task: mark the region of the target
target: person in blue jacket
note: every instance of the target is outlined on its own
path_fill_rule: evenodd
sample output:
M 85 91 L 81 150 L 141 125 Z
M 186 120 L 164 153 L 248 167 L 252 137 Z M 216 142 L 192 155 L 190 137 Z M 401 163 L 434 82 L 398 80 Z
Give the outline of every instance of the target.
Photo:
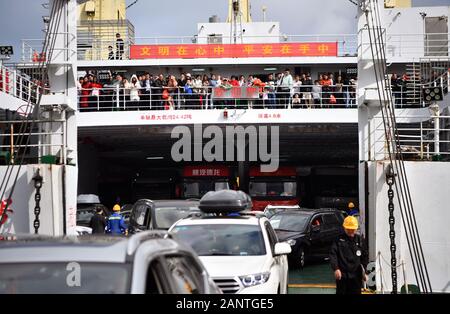
M 123 216 L 120 213 L 121 208 L 120 205 L 116 204 L 113 208 L 113 212 L 115 212 L 110 216 L 108 217 L 107 224 L 107 228 L 106 232 L 107 234 L 118 235 L 126 235 L 127 233 L 127 227 L 124 220 Z
M 356 208 L 354 203 L 352 202 L 351 201 L 348 205 L 348 209 L 347 212 L 349 216 L 358 216 L 359 214 L 359 210 Z

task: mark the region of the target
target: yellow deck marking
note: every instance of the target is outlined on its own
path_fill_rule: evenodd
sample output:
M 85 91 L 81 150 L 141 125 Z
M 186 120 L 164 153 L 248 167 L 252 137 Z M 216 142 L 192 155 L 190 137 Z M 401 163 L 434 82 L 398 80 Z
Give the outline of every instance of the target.
M 336 286 L 332 284 L 289 284 L 288 287 L 291 288 L 318 288 L 335 289 L 336 287 Z

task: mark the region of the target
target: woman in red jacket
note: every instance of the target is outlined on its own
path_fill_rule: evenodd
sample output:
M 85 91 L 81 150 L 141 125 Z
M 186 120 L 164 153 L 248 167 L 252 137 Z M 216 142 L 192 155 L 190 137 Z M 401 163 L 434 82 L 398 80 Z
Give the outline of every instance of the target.
M 91 93 L 92 85 L 87 76 L 85 76 L 83 82 L 81 92 L 80 107 L 84 109 L 89 107 L 89 97 Z

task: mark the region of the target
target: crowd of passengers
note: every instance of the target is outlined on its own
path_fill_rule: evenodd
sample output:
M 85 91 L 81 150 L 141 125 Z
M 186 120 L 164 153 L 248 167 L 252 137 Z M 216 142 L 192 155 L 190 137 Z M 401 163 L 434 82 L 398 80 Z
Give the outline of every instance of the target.
M 357 79 L 355 75 L 345 78 L 340 75 L 335 78 L 332 73 L 320 74 L 314 81 L 308 72 L 293 76 L 288 68 L 283 73 L 269 74 L 263 79 L 255 75 L 225 77 L 214 74 L 193 76 L 189 73 L 182 73 L 178 78 L 171 74 L 166 77 L 162 74 L 154 75 L 147 73 L 140 75 L 132 75 L 130 79 L 121 74 L 109 75 L 101 80 L 95 75 L 91 73 L 79 78 L 78 86 L 79 92 L 79 106 L 82 111 L 94 110 L 135 109 L 147 110 L 152 109 L 198 109 L 229 108 L 273 108 L 328 107 L 335 106 L 346 107 L 355 106 Z M 235 87 L 257 87 L 258 98 L 253 99 L 238 98 L 222 99 L 213 99 L 212 89 L 217 87 L 228 89 Z

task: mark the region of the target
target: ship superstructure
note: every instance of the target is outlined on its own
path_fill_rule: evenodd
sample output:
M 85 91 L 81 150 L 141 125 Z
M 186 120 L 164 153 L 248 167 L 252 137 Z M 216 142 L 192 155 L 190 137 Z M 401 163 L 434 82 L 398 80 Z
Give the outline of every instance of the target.
M 35 140 L 36 148 L 26 152 L 32 161 L 27 167 L 28 174 L 16 193 L 32 194 L 35 171 L 45 156 L 53 168 L 71 169 L 60 177 L 72 200 L 58 215 L 69 215 L 75 194 L 98 194 L 109 206 L 118 199 L 125 203 L 132 203 L 145 195 L 149 198 L 178 198 L 190 191 L 196 196 L 204 181 L 214 185 L 216 172 L 226 168 L 227 185 L 249 191 L 252 196 L 269 202 L 281 197 L 298 200 L 305 207 L 344 207 L 352 200 L 361 210 L 362 232 L 368 240 L 377 290 L 389 291 L 392 286 L 389 275 L 392 239 L 397 245 L 396 258 L 407 278 L 399 281 L 412 282 L 419 276 L 421 289 L 433 287 L 433 291 L 448 291 L 449 239 L 445 231 L 449 220 L 446 210 L 449 146 L 448 117 L 449 44 L 448 29 L 450 7 L 411 7 L 411 1 L 358 1 L 358 34 L 294 35 L 283 34 L 280 22 L 254 21 L 250 13 L 250 1 L 229 1 L 228 19 L 223 24 L 215 16 L 207 23 L 199 23 L 195 35 L 138 38 L 131 22 L 126 19 L 124 1 L 115 1 L 112 9 L 102 6 L 102 1 L 78 1 L 78 19 L 75 48 L 77 59 L 49 60 L 49 86 L 39 89 L 33 71 L 49 58 L 41 52 L 40 41 L 23 43 L 23 59 L 14 69 L 2 67 L 1 108 L 20 113 L 28 102 L 34 103 L 37 95 L 43 92 L 42 102 L 48 106 L 67 102 L 76 112 L 76 127 L 56 109 L 47 114 L 53 117 L 51 129 L 45 126 L 51 120 L 46 120 Z M 252 157 L 250 146 L 276 139 L 279 156 L 274 156 L 278 165 L 294 171 L 287 179 L 253 179 L 249 169 L 271 162 L 260 155 Z M 173 147 L 179 138 L 174 135 L 175 127 L 180 127 L 194 138 L 191 153 L 174 161 Z M 231 127 L 238 135 L 244 133 L 243 146 L 235 145 L 228 137 L 211 152 L 204 149 L 214 133 L 224 135 Z M 398 179 L 407 177 L 409 191 L 396 190 L 394 198 L 388 198 L 389 181 L 385 177 L 393 167 Z M 32 229 L 22 221 L 33 216 L 32 212 L 16 214 L 10 221 L 15 231 L 26 232 Z M 287 70 L 308 84 L 284 86 Z M 58 87 L 58 72 L 62 68 L 69 72 L 70 80 Z M 55 139 L 56 123 L 66 124 L 60 143 Z M 13 156 L 18 148 L 11 140 L 1 146 Z M 123 84 L 124 77 L 131 83 L 134 75 L 143 84 L 135 87 Z M 395 207 L 395 224 L 390 224 L 389 204 Z M 183 171 L 186 167 L 193 170 L 186 186 Z M 14 133 L 15 122 L 5 125 L 5 134 Z M 78 95 L 73 94 L 79 77 L 88 78 L 78 86 Z M 165 78 L 175 75 L 178 86 L 171 85 Z M 64 88 L 70 88 L 71 95 L 56 97 Z M 263 127 L 266 131 L 263 137 L 253 137 L 253 129 L 259 136 Z M 56 214 L 55 195 L 49 197 Z M 413 217 L 402 219 L 401 214 L 413 213 Z M 410 197 L 414 212 L 407 211 Z M 161 74 L 165 84 L 155 84 Z M 188 85 L 199 77 L 200 85 Z M 246 84 L 239 84 L 239 76 L 244 76 Z M 209 85 L 202 85 L 204 75 L 208 78 Z M 95 77 L 99 85 L 93 85 L 90 77 Z M 46 145 L 62 147 L 50 151 Z M 59 228 L 48 233 L 62 233 Z M 154 84 L 144 85 L 151 79 Z

